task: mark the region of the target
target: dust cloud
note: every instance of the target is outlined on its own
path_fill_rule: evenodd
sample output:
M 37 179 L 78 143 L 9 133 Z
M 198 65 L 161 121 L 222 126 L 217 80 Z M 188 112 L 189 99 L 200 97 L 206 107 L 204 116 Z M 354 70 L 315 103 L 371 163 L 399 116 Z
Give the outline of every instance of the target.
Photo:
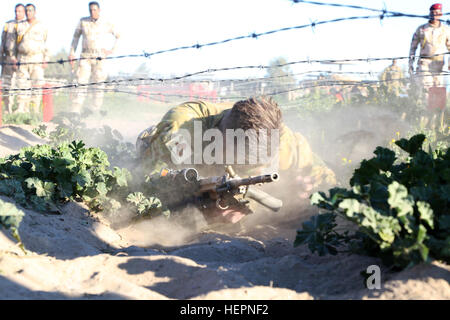
M 150 246 L 154 245 L 173 246 L 194 242 L 197 234 L 205 230 L 211 229 L 222 232 L 263 237 L 283 236 L 294 237 L 293 231 L 301 226 L 301 222 L 317 212 L 317 209 L 311 206 L 308 199 L 301 199 L 299 195 L 302 191 L 299 183 L 291 177 L 281 174 L 278 182 L 258 187 L 283 201 L 283 208 L 277 213 L 256 205 L 253 213 L 234 226 L 208 226 L 200 212 L 193 208 L 187 208 L 175 218 L 158 217 L 146 220 L 134 221 L 135 214 L 130 212 L 122 212 L 119 218 L 111 219 L 112 228 L 119 230 L 131 242 L 140 246 Z M 395 112 L 376 106 L 347 107 L 335 108 L 334 112 L 299 117 L 298 111 L 283 110 L 283 121 L 293 130 L 299 132 L 306 137 L 312 149 L 336 174 L 340 184 L 345 184 L 361 160 L 371 158 L 377 145 L 383 145 L 395 138 L 405 135 L 411 126 Z M 103 112 L 91 114 L 82 119 L 87 128 L 100 128 L 107 126 L 119 132 L 122 142 L 134 145 L 139 133 L 150 126 L 156 124 L 169 109 L 184 101 L 160 102 L 148 101 L 144 103 L 133 96 L 124 96 L 117 100 L 113 93 L 108 99 L 106 95 Z M 139 167 L 137 163 L 120 163 L 121 166 L 133 169 Z M 91 145 L 101 147 L 104 141 L 89 140 Z M 343 158 L 348 161 L 343 164 Z M 287 228 L 292 231 L 286 233 Z M 305 190 L 312 192 L 317 190 Z

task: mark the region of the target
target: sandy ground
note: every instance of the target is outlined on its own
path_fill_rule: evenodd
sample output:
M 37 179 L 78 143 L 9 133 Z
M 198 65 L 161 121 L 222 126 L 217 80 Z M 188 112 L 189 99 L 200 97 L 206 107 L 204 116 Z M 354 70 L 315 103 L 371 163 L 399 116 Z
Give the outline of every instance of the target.
M 229 227 L 225 229 L 191 229 L 179 223 L 173 224 L 162 218 L 126 226 L 113 223 L 101 214 L 90 213 L 81 203 L 67 203 L 61 215 L 43 214 L 28 210 L 19 230 L 28 253 L 24 254 L 7 231 L 0 231 L 0 299 L 450 299 L 450 266 L 437 262 L 430 265 L 422 265 L 397 273 L 385 269 L 378 259 L 346 254 L 322 257 L 312 254 L 307 247 L 292 247 L 296 231 L 301 225 L 302 219 L 312 213 L 312 208 L 298 208 L 297 214 L 260 212 L 246 218 L 241 227 Z M 24 146 L 43 142 L 31 133 L 29 126 L 5 126 L 0 129 L 0 157 L 15 152 Z M 371 265 L 381 265 L 381 290 L 367 290 L 360 272 Z

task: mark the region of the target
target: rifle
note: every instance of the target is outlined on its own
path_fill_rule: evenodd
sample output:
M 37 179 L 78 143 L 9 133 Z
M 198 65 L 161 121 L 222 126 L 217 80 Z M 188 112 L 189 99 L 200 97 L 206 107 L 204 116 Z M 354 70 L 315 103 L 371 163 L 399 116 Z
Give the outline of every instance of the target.
M 152 184 L 158 186 L 156 194 L 170 210 L 176 210 L 190 203 L 198 207 L 204 214 L 211 210 L 221 210 L 234 209 L 246 214 L 250 214 L 254 212 L 246 205 L 252 200 L 275 212 L 279 211 L 282 206 L 282 201 L 252 186 L 258 184 L 275 182 L 279 180 L 279 175 L 275 173 L 245 178 L 238 177 L 230 166 L 226 166 L 226 171 L 225 175 L 208 177 L 204 178 L 200 177 L 196 169 L 190 168 L 179 170 L 164 169 L 155 177 L 151 178 Z

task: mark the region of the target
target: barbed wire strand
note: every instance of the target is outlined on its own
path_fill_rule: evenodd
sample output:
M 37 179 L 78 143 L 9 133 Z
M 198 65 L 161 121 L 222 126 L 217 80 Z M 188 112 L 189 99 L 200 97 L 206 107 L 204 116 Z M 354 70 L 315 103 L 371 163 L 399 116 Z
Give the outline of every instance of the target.
M 303 0 L 292 0 L 293 3 L 302 3 L 323 6 L 338 7 L 355 9 L 364 10 L 375 12 L 379 12 L 383 14 L 388 14 L 398 16 L 416 18 L 425 18 L 429 19 L 429 15 L 419 15 L 404 13 L 400 12 L 390 11 L 384 8 L 385 9 L 378 9 L 361 6 L 355 5 L 342 4 L 332 3 L 326 3 L 313 1 Z M 450 20 L 441 20 L 440 18 L 440 21 L 450 24 Z M 443 13 L 443 16 L 450 15 L 450 13 Z
M 56 90 L 74 88 L 79 88 L 103 85 L 112 85 L 122 83 L 129 83 L 130 85 L 134 82 L 155 81 L 164 82 L 170 80 L 179 80 L 209 73 L 240 70 L 247 69 L 266 69 L 279 68 L 292 65 L 299 64 L 324 63 L 332 63 L 336 64 L 348 62 L 364 62 L 383 61 L 409 59 L 413 57 L 407 56 L 400 56 L 396 57 L 368 58 L 344 59 L 303 60 L 288 62 L 280 64 L 267 66 L 261 65 L 238 66 L 221 68 L 208 69 L 170 78 L 143 78 L 145 77 L 126 79 L 116 79 L 98 82 L 80 83 L 74 83 L 60 86 L 20 88 L 4 88 L 3 91 L 7 93 L 13 92 L 47 90 Z M 446 52 L 444 53 L 436 54 L 424 57 L 425 56 L 414 56 L 414 58 L 430 58 L 449 54 L 450 52 Z
M 409 81 L 412 79 L 404 77 L 404 78 L 380 80 L 364 80 L 360 81 L 340 80 L 335 80 L 335 81 L 327 79 L 323 80 L 309 81 L 307 82 L 314 82 L 306 85 L 300 84 L 294 88 L 273 92 L 267 92 L 263 94 L 272 96 L 277 95 L 314 88 L 322 87 L 349 86 L 366 87 L 393 82 L 400 82 Z M 148 98 L 154 96 L 186 98 L 199 97 L 206 96 L 203 94 L 178 94 L 159 92 L 149 92 L 143 91 L 139 92 L 120 90 L 116 88 L 92 88 L 91 92 L 99 91 L 108 92 L 125 93 Z M 237 99 L 246 99 L 246 96 L 231 96 L 225 98 L 234 100 Z M 431 76 L 427 74 L 416 74 L 415 77 L 417 80 L 418 78 Z M 445 77 L 450 76 L 450 72 L 443 72 L 438 75 Z M 29 93 L 25 93 L 25 95 L 32 95 Z M 219 95 L 215 98 L 221 98 Z

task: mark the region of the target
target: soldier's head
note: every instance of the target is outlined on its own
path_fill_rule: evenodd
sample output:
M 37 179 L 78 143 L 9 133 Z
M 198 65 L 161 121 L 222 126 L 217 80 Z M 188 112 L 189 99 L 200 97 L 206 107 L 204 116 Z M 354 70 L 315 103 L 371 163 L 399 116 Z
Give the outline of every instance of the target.
M 26 10 L 26 16 L 28 21 L 33 21 L 35 18 L 36 9 L 35 5 L 30 3 L 31 4 L 27 4 L 25 8 Z
M 397 65 L 397 59 L 393 59 L 392 61 L 392 65 L 395 66 Z
M 228 113 L 225 114 L 219 125 L 219 129 L 225 139 L 224 144 L 226 155 L 231 148 L 234 154 L 234 144 L 226 139 L 229 130 L 233 131 L 235 136 L 239 139 L 238 129 L 245 131 L 246 141 L 247 147 L 249 143 L 249 139 L 253 139 L 258 148 L 265 148 L 266 150 L 258 150 L 258 152 L 251 152 L 251 148 L 246 150 L 244 157 L 247 163 L 251 163 L 250 158 L 257 157 L 259 152 L 265 152 L 268 157 L 274 157 L 273 150 L 277 149 L 280 135 L 280 131 L 282 124 L 282 118 L 281 111 L 277 103 L 271 97 L 261 97 L 257 98 L 252 98 L 236 102 Z
M 434 4 L 430 7 L 430 21 L 433 22 L 437 22 L 442 16 L 442 4 L 438 3 Z
M 24 4 L 20 3 L 15 6 L 15 19 L 19 21 L 24 20 L 25 16 L 25 8 Z
M 281 111 L 277 103 L 270 97 L 261 97 L 257 98 L 253 97 L 246 100 L 242 100 L 235 103 L 223 122 L 225 129 L 242 129 L 246 130 L 251 129 L 279 129 L 281 125 Z
M 98 2 L 94 1 L 93 1 L 89 3 L 89 7 L 90 17 L 95 20 L 99 19 L 100 15 L 100 6 Z

